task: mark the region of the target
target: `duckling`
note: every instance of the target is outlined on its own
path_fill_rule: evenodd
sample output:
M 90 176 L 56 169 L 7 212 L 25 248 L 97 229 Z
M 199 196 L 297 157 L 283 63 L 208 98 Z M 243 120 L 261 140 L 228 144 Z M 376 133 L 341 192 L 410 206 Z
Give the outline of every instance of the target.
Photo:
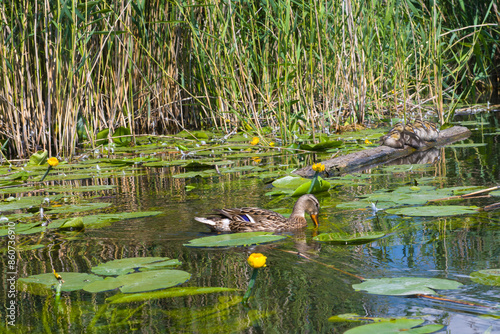
M 195 217 L 194 219 L 206 225 L 213 231 L 222 232 L 237 232 L 260 231 L 277 231 L 297 229 L 307 226 L 307 221 L 304 213 L 308 213 L 316 226 L 318 226 L 319 203 L 316 197 L 311 194 L 307 194 L 300 197 L 295 204 L 292 212 L 289 218 L 285 218 L 281 214 L 265 209 L 251 207 L 241 208 L 228 208 L 216 210 L 216 215 L 207 218 L 201 217 Z
M 400 132 L 400 133 L 404 130 L 404 126 L 402 123 L 398 123 L 394 125 L 394 127 L 389 130 L 387 134 L 384 135 L 379 138 L 379 142 L 381 145 L 385 145 L 390 147 L 399 148 L 394 146 L 385 144 L 386 139 L 387 139 L 392 136 L 392 137 L 396 136 L 392 133 L 395 132 Z
M 435 141 L 438 139 L 439 135 L 439 128 L 438 130 L 436 124 L 428 121 L 423 121 L 423 123 L 427 130 L 427 141 Z
M 415 133 L 422 139 L 425 140 L 427 140 L 428 136 L 428 132 L 427 128 L 424 124 L 421 119 L 416 119 L 412 125 L 413 128 Z
M 414 129 L 411 125 L 407 124 L 405 127 L 403 133 L 402 131 L 402 136 L 405 144 L 417 149 L 422 147 L 426 145 L 422 139 L 416 134 Z
M 382 145 L 394 148 L 403 148 L 404 146 L 404 141 L 401 135 L 401 132 L 397 130 L 393 129 L 387 134 L 381 137 L 379 141 Z

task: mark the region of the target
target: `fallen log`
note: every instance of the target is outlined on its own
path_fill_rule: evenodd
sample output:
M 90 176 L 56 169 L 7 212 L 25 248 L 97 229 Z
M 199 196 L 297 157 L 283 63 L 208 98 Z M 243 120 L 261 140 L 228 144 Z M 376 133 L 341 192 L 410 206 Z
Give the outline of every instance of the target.
M 381 146 L 356 152 L 351 153 L 343 156 L 339 156 L 325 161 L 320 162 L 325 165 L 325 174 L 328 176 L 334 176 L 366 168 L 391 161 L 395 159 L 411 155 L 418 150 L 417 154 L 422 153 L 437 146 L 443 146 L 469 137 L 471 133 L 468 128 L 460 126 L 455 126 L 441 131 L 436 142 L 427 142 L 427 146 L 417 150 L 406 145 L 403 149 L 397 149 L 385 146 Z M 308 166 L 295 171 L 293 173 L 303 177 L 311 177 L 316 173 L 312 170 L 312 166 Z

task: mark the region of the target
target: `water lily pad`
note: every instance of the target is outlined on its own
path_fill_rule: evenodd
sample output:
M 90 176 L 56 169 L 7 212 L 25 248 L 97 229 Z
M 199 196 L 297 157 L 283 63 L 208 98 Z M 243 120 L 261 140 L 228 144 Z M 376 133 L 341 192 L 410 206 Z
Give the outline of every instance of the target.
M 151 292 L 138 293 L 132 294 L 119 294 L 111 297 L 106 300 L 112 304 L 126 303 L 159 299 L 165 298 L 180 297 L 212 293 L 225 292 L 240 291 L 237 289 L 232 288 L 216 287 L 181 287 Z
M 317 193 L 326 191 L 331 188 L 331 184 L 327 181 L 323 180 L 320 176 L 317 176 L 317 180 L 311 191 L 311 193 Z M 293 192 L 292 197 L 301 196 L 308 193 L 312 183 L 315 180 L 309 180 L 301 185 Z
M 142 218 L 144 217 L 155 216 L 164 212 L 161 211 L 147 211 L 143 212 L 131 212 L 109 213 L 105 213 L 87 216 L 83 217 L 84 226 L 94 228 L 106 226 L 113 222 L 115 222 L 127 219 Z
M 328 149 L 341 147 L 344 143 L 343 141 L 337 140 L 333 140 L 331 141 L 323 141 L 317 144 L 302 144 L 300 145 L 300 149 L 311 151 L 319 151 Z
M 155 270 L 118 276 L 116 279 L 120 280 L 123 285 L 120 289 L 123 293 L 130 293 L 143 292 L 157 290 L 175 286 L 183 283 L 190 279 L 191 275 L 187 272 L 179 270 L 173 270 L 166 269 L 162 270 Z
M 375 333 L 379 334 L 402 333 L 422 334 L 427 333 L 432 333 L 437 331 L 443 328 L 445 326 L 436 324 L 419 327 L 415 327 L 422 324 L 425 321 L 421 319 L 396 319 L 389 322 L 387 321 L 368 324 L 356 327 L 346 331 L 344 334 L 358 334 Z
M 58 273 L 64 281 L 62 285 L 61 291 L 73 291 L 82 289 L 85 285 L 93 282 L 103 280 L 103 278 L 92 274 L 83 273 L 67 272 L 60 272 Z M 39 284 L 49 288 L 53 287 L 58 284 L 58 280 L 55 277 L 53 273 L 46 273 L 44 274 L 34 275 L 27 277 L 21 278 L 18 280 L 25 283 L 34 284 Z
M 275 187 L 280 188 L 291 189 L 295 189 L 303 184 L 307 182 L 310 182 L 310 179 L 307 179 L 299 176 L 289 175 L 276 180 L 271 184 Z
M 488 144 L 486 143 L 457 143 L 459 144 L 455 144 L 447 146 L 449 148 L 462 148 L 479 147 L 485 146 Z
M 73 213 L 85 211 L 96 210 L 108 207 L 112 205 L 111 203 L 107 203 L 98 202 L 94 203 L 84 203 L 76 205 L 68 205 L 57 207 L 51 207 L 50 213 L 52 214 L 57 213 Z
M 266 243 L 278 241 L 286 238 L 286 236 L 280 235 L 275 235 L 271 232 L 243 232 L 245 233 L 225 234 L 214 236 L 200 238 L 191 240 L 183 246 L 192 247 L 223 247 L 246 246 Z
M 459 215 L 469 214 L 473 214 L 478 212 L 476 206 L 466 206 L 450 205 L 448 206 L 432 206 L 410 207 L 391 209 L 386 210 L 387 213 L 392 214 L 421 217 L 439 217 Z
M 105 263 L 102 263 L 90 270 L 96 274 L 110 276 L 121 275 L 133 272 L 140 268 L 151 269 L 167 267 L 177 266 L 182 263 L 176 259 L 171 259 L 167 257 L 135 257 L 133 258 L 129 258 L 113 260 Z
M 477 283 L 493 286 L 500 286 L 500 269 L 487 269 L 485 270 L 481 270 L 474 272 L 471 273 L 471 280 Z
M 353 284 L 352 287 L 357 291 L 365 291 L 371 294 L 404 296 L 420 294 L 433 295 L 437 293 L 432 289 L 457 289 L 464 284 L 450 280 L 436 278 L 414 277 L 398 277 L 396 278 L 369 279 L 359 284 Z
M 323 233 L 319 235 L 312 238 L 317 241 L 329 243 L 352 244 L 361 244 L 368 243 L 381 238 L 387 235 L 386 233 L 382 232 L 366 232 L 362 233 L 357 233 L 352 235 L 345 233 Z
M 81 217 L 74 217 L 76 218 L 72 218 L 67 221 L 59 227 L 60 229 L 69 230 L 80 230 L 84 229 L 84 225 L 83 220 Z

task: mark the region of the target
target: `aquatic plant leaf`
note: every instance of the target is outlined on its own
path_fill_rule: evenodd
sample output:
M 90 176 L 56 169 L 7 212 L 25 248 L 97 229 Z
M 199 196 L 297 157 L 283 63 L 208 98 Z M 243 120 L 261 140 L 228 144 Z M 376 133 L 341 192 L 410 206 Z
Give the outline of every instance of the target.
M 420 294 L 432 295 L 436 292 L 432 289 L 457 289 L 464 284 L 450 280 L 436 278 L 414 277 L 398 277 L 394 278 L 369 279 L 359 284 L 353 284 L 352 286 L 357 292 L 362 290 L 371 294 L 404 296 Z
M 471 280 L 477 283 L 493 286 L 500 286 L 500 269 L 488 269 L 484 270 L 481 270 L 473 272 L 470 274 L 471 278 Z
M 51 207 L 50 209 L 50 213 L 72 213 L 85 211 L 96 210 L 108 207 L 112 205 L 111 203 L 107 203 L 97 202 L 95 203 L 84 203 L 76 205 L 67 205 L 59 207 Z
M 359 326 L 346 331 L 344 334 L 358 334 L 375 333 L 380 334 L 403 333 L 419 334 L 432 333 L 437 331 L 443 328 L 445 326 L 437 324 L 429 325 L 419 327 L 415 327 L 420 325 L 425 321 L 422 319 L 396 319 L 390 322 L 388 321 L 380 322 Z
M 131 139 L 131 132 L 129 128 L 122 127 L 118 127 L 115 131 L 112 136 L 113 137 L 113 141 L 116 145 L 121 146 L 126 146 L 130 145 Z
M 323 180 L 320 176 L 317 176 L 317 181 L 312 190 L 311 193 L 317 193 L 326 191 L 331 188 L 331 184 L 327 181 Z M 300 196 L 308 193 L 309 190 L 313 181 L 312 179 L 301 185 L 293 192 L 292 197 Z
M 66 272 L 57 272 L 62 278 L 64 282 L 62 285 L 61 291 L 74 291 L 82 289 L 85 285 L 95 281 L 99 281 L 104 279 L 102 277 L 91 274 L 86 273 Z M 53 273 L 44 273 L 46 274 L 33 275 L 28 277 L 20 278 L 19 281 L 30 284 L 39 284 L 49 288 L 53 287 L 59 284 Z
M 110 213 L 105 213 L 87 216 L 83 217 L 83 220 L 86 227 L 96 228 L 106 226 L 113 222 L 129 219 L 142 218 L 144 217 L 155 216 L 164 212 L 160 211 L 146 211 L 144 212 L 132 212 Z
M 459 215 L 470 214 L 478 213 L 476 206 L 467 206 L 449 205 L 447 206 L 432 206 L 410 207 L 391 209 L 386 210 L 386 212 L 392 214 L 409 216 L 422 217 L 439 217 Z
M 105 145 L 109 142 L 108 141 L 109 128 L 107 128 L 97 133 L 96 138 L 96 144 L 99 145 Z
M 87 192 L 106 190 L 110 190 L 116 188 L 116 186 L 114 185 L 103 185 L 85 186 L 73 187 L 70 183 L 69 185 L 61 186 L 53 186 L 48 189 L 52 194 L 52 192 L 56 193 L 75 192 Z M 27 191 L 29 190 L 24 190 Z
M 499 197 L 500 195 L 500 190 L 496 190 L 498 191 L 494 191 L 490 192 L 490 195 L 495 197 Z
M 75 217 L 68 220 L 59 227 L 59 229 L 68 230 L 83 230 L 85 227 L 83 221 L 84 220 L 80 217 Z
M 315 144 L 302 144 L 300 145 L 300 149 L 311 151 L 320 151 L 332 148 L 336 148 L 341 147 L 344 143 L 343 141 L 337 140 L 333 140 L 331 141 L 323 141 L 319 143 Z
M 15 210 L 28 208 L 40 206 L 43 201 L 43 197 L 37 196 L 35 197 L 29 197 L 13 198 L 0 202 L 0 212 L 3 212 Z
M 30 156 L 29 161 L 27 165 L 30 166 L 38 166 L 43 165 L 47 162 L 48 156 L 48 151 L 46 150 L 40 150 Z
M 168 289 L 159 291 L 149 292 L 130 294 L 118 294 L 107 299 L 111 304 L 126 303 L 159 299 L 165 298 L 180 297 L 204 294 L 223 292 L 227 292 L 240 291 L 239 289 L 219 287 L 175 287 Z
M 189 280 L 191 276 L 187 271 L 164 269 L 162 270 L 155 270 L 124 275 L 118 276 L 116 279 L 120 280 L 123 284 L 119 291 L 125 293 L 133 293 L 150 291 L 168 288 L 174 286 L 181 284 Z
M 329 243 L 352 244 L 361 244 L 368 243 L 381 238 L 387 235 L 386 233 L 382 232 L 366 232 L 362 233 L 357 233 L 353 235 L 345 233 L 323 233 L 319 235 L 312 238 L 317 241 Z
M 83 287 L 83 290 L 92 293 L 96 293 L 100 292 L 111 291 L 117 289 L 123 285 L 122 281 L 114 277 L 106 277 L 104 280 L 96 281 L 88 284 Z
M 140 268 L 153 269 L 163 267 L 168 267 L 177 266 L 182 263 L 176 259 L 171 259 L 167 257 L 132 257 L 134 258 L 129 258 L 113 260 L 108 262 L 99 264 L 91 269 L 95 274 L 109 276 L 121 275 L 133 272 Z
M 286 236 L 280 235 L 274 235 L 273 232 L 243 232 L 245 233 L 223 234 L 219 235 L 200 238 L 191 240 L 183 246 L 192 247 L 229 247 L 246 246 L 266 243 L 278 241 L 286 238 Z
M 284 177 L 283 177 L 276 180 L 272 182 L 272 185 L 277 188 L 294 189 L 307 182 L 310 182 L 310 179 L 308 179 L 298 176 L 293 175 L 289 175 Z

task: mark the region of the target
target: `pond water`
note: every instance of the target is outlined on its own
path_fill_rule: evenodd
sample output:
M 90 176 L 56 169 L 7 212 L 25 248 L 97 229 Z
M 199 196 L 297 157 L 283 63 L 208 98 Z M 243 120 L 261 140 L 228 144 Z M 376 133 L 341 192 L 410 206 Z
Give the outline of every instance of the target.
M 185 332 L 202 333 L 250 332 L 255 333 L 340 333 L 362 324 L 358 322 L 330 322 L 329 317 L 347 313 L 370 317 L 420 317 L 428 324 L 445 325 L 438 333 L 500 333 L 500 316 L 488 316 L 500 302 L 500 287 L 478 283 L 470 279 L 470 273 L 480 270 L 500 268 L 500 210 L 455 216 L 433 217 L 414 217 L 362 208 L 351 209 L 337 205 L 359 200 L 368 194 L 391 194 L 390 190 L 409 188 L 413 186 L 441 188 L 471 186 L 487 188 L 500 184 L 500 144 L 499 113 L 471 116 L 458 120 L 473 130 L 473 135 L 461 145 L 451 145 L 437 150 L 432 158 L 434 164 L 383 165 L 339 179 L 328 179 L 334 186 L 327 192 L 317 194 L 321 207 L 319 228 L 315 229 L 311 221 L 305 230 L 285 233 L 285 241 L 255 246 L 212 249 L 185 247 L 186 242 L 197 238 L 216 235 L 192 218 L 210 214 L 214 208 L 254 206 L 290 213 L 296 199 L 286 196 L 269 196 L 272 181 L 289 170 L 326 159 L 333 153 L 282 153 L 257 159 L 229 156 L 240 168 L 230 172 L 200 177 L 178 178 L 173 175 L 192 171 L 178 166 L 152 167 L 137 166 L 112 176 L 87 178 L 82 180 L 49 180 L 49 186 L 32 195 L 48 196 L 56 207 L 68 205 L 54 193 L 48 193 L 51 186 L 77 187 L 95 185 L 113 185 L 112 189 L 61 193 L 75 195 L 68 200 L 72 206 L 85 202 L 113 204 L 99 211 L 103 213 L 161 211 L 160 215 L 116 221 L 103 226 L 86 228 L 83 233 L 69 234 L 55 229 L 28 235 L 17 234 L 17 246 L 44 244 L 43 248 L 18 251 L 16 255 L 16 270 L 20 278 L 55 271 L 64 277 L 65 272 L 91 273 L 91 268 L 110 260 L 134 257 L 168 257 L 183 262 L 176 268 L 190 273 L 192 277 L 181 287 L 223 287 L 241 289 L 236 291 L 157 299 L 112 305 L 106 299 L 119 292 L 88 293 L 81 290 L 62 293 L 59 302 L 55 302 L 55 292 L 38 292 L 19 285 L 15 300 L 17 309 L 15 326 L 6 326 L 8 331 L 27 333 L 118 333 L 136 331 L 143 333 Z M 352 285 L 362 282 L 355 275 L 368 279 L 399 277 L 441 278 L 463 283 L 458 289 L 437 290 L 440 297 L 471 303 L 463 304 L 417 297 L 389 296 L 353 290 Z M 362 244 L 334 244 L 315 241 L 313 236 L 341 231 L 351 234 L 362 232 L 384 232 L 386 237 Z M 263 253 L 267 258 L 267 267 L 259 269 L 252 296 L 246 306 L 240 302 L 253 272 L 246 260 L 251 252 Z M 456 201 L 445 204 L 483 207 L 500 201 L 499 195 Z M 2 303 L 7 308 L 9 287 L 4 283 L 1 292 Z M 10 220 L 26 220 L 9 214 L 27 212 L 18 210 L 4 213 Z M 2 271 L 3 283 L 10 277 L 5 259 Z M 179 159 L 178 154 L 163 153 L 160 159 Z M 3 307 L 1 320 L 5 325 L 7 312 Z M 86 215 L 84 210 L 64 216 Z M 11 195 L 3 188 L 3 199 Z M 298 256 L 297 251 L 309 258 Z

